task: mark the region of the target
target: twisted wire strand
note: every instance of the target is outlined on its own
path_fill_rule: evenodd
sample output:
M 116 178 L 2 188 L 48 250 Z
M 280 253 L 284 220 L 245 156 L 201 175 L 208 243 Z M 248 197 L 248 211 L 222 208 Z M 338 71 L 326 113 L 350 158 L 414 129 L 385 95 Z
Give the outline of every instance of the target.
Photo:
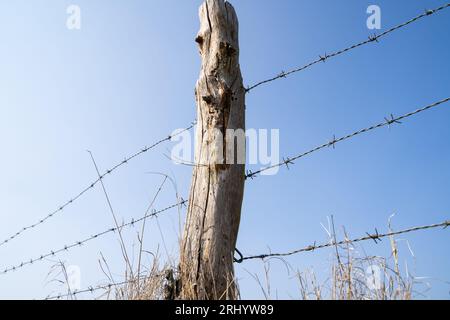
M 55 256 L 63 252 L 67 252 L 76 247 L 80 247 L 86 243 L 106 235 L 120 230 L 125 227 L 132 227 L 136 224 L 140 222 L 159 215 L 159 214 L 170 210 L 177 207 L 186 205 L 187 201 L 181 198 L 181 201 L 158 211 L 154 211 L 150 214 L 147 213 L 142 217 L 136 220 L 133 218 L 130 222 L 123 224 L 118 227 L 113 227 L 98 233 L 90 236 L 81 241 L 77 241 L 71 244 L 56 250 L 52 250 L 46 254 L 42 254 L 34 258 L 29 259 L 25 260 L 18 264 L 7 268 L 0 272 L 0 275 L 4 275 L 23 268 L 26 266 L 35 264 L 42 261 L 47 258 Z
M 334 148 L 336 144 L 355 137 L 364 133 L 387 126 L 391 126 L 395 124 L 401 124 L 400 120 L 406 119 L 413 116 L 431 109 L 435 108 L 444 104 L 450 101 L 450 98 L 446 98 L 421 108 L 398 117 L 394 117 L 391 113 L 390 117 L 385 117 L 385 121 L 359 130 L 345 136 L 338 138 L 334 137 L 331 141 L 323 144 L 298 155 L 291 157 L 286 158 L 280 163 L 263 168 L 257 171 L 248 170 L 246 175 L 246 179 L 254 179 L 257 175 L 274 168 L 278 167 L 285 166 L 289 169 L 291 165 L 295 165 L 294 161 L 307 156 L 313 153 L 326 148 L 332 147 Z
M 167 136 L 167 137 L 156 142 L 150 146 L 142 148 L 141 150 L 125 158 L 125 159 L 109 169 L 103 174 L 101 175 L 94 181 L 82 190 L 74 197 L 66 202 L 55 210 L 50 213 L 35 223 L 24 227 L 19 230 L 19 231 L 0 242 L 0 247 L 5 245 L 13 240 L 18 237 L 26 231 L 35 228 L 44 223 L 54 216 L 62 212 L 64 209 L 78 200 L 85 194 L 92 189 L 108 175 L 112 174 L 112 173 L 132 160 L 146 153 L 150 150 L 155 148 L 161 144 L 165 142 L 170 141 L 172 138 L 180 135 L 187 131 L 191 130 L 196 124 L 195 120 L 191 125 L 187 127 L 175 134 Z
M 281 73 L 276 76 L 259 82 L 245 89 L 247 93 L 262 85 L 284 78 L 288 76 L 305 70 L 317 64 L 326 62 L 329 59 L 340 55 L 348 52 L 354 49 L 361 47 L 370 43 L 378 43 L 380 39 L 394 32 L 411 24 L 424 18 L 435 14 L 449 7 L 450 3 L 447 3 L 437 8 L 428 10 L 423 13 L 405 22 L 395 26 L 386 31 L 385 31 L 378 35 L 374 34 L 368 37 L 368 39 L 345 48 L 330 54 L 321 55 L 315 60 L 300 67 L 294 69 L 287 72 L 282 71 Z
M 355 243 L 369 240 L 373 240 L 376 244 L 383 238 L 413 232 L 438 228 L 442 228 L 447 229 L 450 225 L 450 220 L 448 220 L 443 222 L 435 224 L 414 227 L 398 231 L 394 231 L 382 234 L 377 233 L 379 232 L 375 228 L 375 233 L 372 234 L 368 233 L 364 236 L 350 240 L 348 239 L 336 242 L 334 241 L 318 245 L 315 243 L 306 247 L 292 251 L 284 253 L 272 253 L 241 257 L 243 258 L 236 262 L 240 263 L 250 260 L 259 259 L 263 260 L 267 258 L 281 257 L 285 257 L 294 255 L 305 252 L 312 252 L 316 250 L 331 247 Z
M 132 284 L 142 279 L 146 279 L 148 277 L 142 276 L 137 279 L 126 280 L 121 282 L 119 282 L 109 283 L 104 285 L 92 286 L 90 286 L 85 289 L 79 290 L 75 290 L 71 291 L 66 294 L 59 294 L 51 296 L 51 295 L 47 296 L 44 300 L 60 300 L 64 298 L 76 297 L 77 296 L 81 294 L 87 293 L 91 293 L 92 294 L 100 290 L 110 290 L 114 287 L 116 287 L 123 286 L 128 284 Z M 157 275 L 155 276 L 161 276 L 161 274 Z

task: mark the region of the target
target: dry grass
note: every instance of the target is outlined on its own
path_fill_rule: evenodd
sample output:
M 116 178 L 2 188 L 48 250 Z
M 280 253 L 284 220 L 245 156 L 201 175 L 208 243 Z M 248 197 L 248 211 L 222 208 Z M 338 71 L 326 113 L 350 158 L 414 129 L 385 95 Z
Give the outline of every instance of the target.
M 294 268 L 285 260 L 281 260 L 286 267 L 286 271 L 292 281 L 296 281 L 299 292 L 299 296 L 291 298 L 305 300 L 409 300 L 421 293 L 414 289 L 420 283 L 407 272 L 402 274 L 399 262 L 399 251 L 397 241 L 394 237 L 390 237 L 390 254 L 388 258 L 366 255 L 362 247 L 356 247 L 349 243 L 345 245 L 334 247 L 330 262 L 329 275 L 323 281 L 323 275 L 318 275 L 312 270 L 299 271 Z M 143 237 L 138 237 L 140 241 L 138 256 L 139 265 L 135 266 L 128 260 L 126 264 L 125 277 L 126 284 L 113 286 L 97 297 L 100 299 L 123 300 L 173 300 L 178 296 L 178 284 L 177 280 L 178 272 L 174 266 L 174 260 L 169 259 L 171 263 L 161 264 L 159 253 L 153 254 L 144 250 Z M 264 299 L 278 299 L 277 294 L 272 291 L 276 284 L 271 283 L 270 275 L 271 271 L 271 259 L 264 262 L 264 274 L 262 280 L 258 275 L 249 273 L 259 287 Z M 116 283 L 109 269 L 106 259 L 102 257 L 100 261 L 100 267 L 110 283 Z M 144 254 L 153 256 L 150 266 L 144 264 L 142 258 Z M 63 278 L 62 283 L 67 282 L 67 274 L 63 265 L 59 264 Z M 330 226 L 330 241 L 336 241 L 334 226 Z M 212 299 L 220 299 L 219 294 Z M 74 295 L 69 299 L 77 299 Z M 129 256 L 124 254 L 124 259 Z M 235 279 L 229 282 L 234 283 Z
M 297 272 L 296 277 L 299 284 L 301 299 L 308 300 L 386 300 L 408 300 L 412 299 L 414 279 L 409 276 L 403 276 L 394 270 L 386 258 L 374 256 L 359 257 L 355 257 L 353 252 L 349 251 L 344 251 L 331 267 L 331 276 L 321 284 L 313 271 L 309 270 L 305 272 Z
M 398 246 L 395 238 L 390 236 L 390 254 L 388 258 L 366 255 L 362 247 L 355 247 L 350 243 L 333 247 L 333 254 L 330 263 L 330 273 L 326 280 L 320 281 L 324 276 L 317 276 L 313 270 L 300 271 L 292 267 L 287 261 L 280 259 L 286 266 L 286 271 L 292 281 L 297 281 L 300 297 L 291 297 L 306 300 L 407 300 L 413 299 L 414 287 L 418 282 L 406 272 L 404 276 L 400 271 Z M 144 237 L 146 224 L 144 219 L 138 238 L 138 250 L 137 255 L 129 253 L 120 233 L 119 239 L 121 252 L 125 265 L 124 275 L 118 282 L 113 275 L 103 254 L 98 263 L 107 280 L 106 284 L 113 284 L 110 288 L 99 295 L 97 299 L 124 300 L 170 300 L 175 299 L 179 296 L 178 267 L 176 259 L 171 259 L 167 250 L 163 234 L 158 221 L 156 221 L 161 236 L 168 262 L 161 263 L 159 252 L 152 253 L 145 250 Z M 248 272 L 259 287 L 265 299 L 278 299 L 277 294 L 273 295 L 273 285 L 270 280 L 271 260 L 264 261 L 264 277 L 262 281 L 258 275 Z M 67 299 L 78 299 L 76 295 L 71 294 L 67 272 L 63 263 L 58 262 L 52 270 L 58 270 L 57 276 L 62 279 L 54 280 L 66 286 L 69 295 Z M 176 191 L 176 183 L 170 179 L 167 175 L 163 175 L 164 179 L 149 204 L 145 214 L 149 214 L 163 187 L 168 180 L 172 182 Z M 328 228 L 324 227 L 328 234 L 330 242 L 337 243 L 333 219 L 330 219 Z M 211 287 L 210 284 L 197 283 L 196 292 L 202 288 Z M 230 286 L 235 284 L 239 287 L 237 280 L 229 277 Z M 228 298 L 217 292 L 212 299 Z M 118 224 L 113 209 L 110 207 L 115 223 Z M 144 259 L 151 255 L 152 260 Z M 344 230 L 345 239 L 349 238 Z M 238 291 L 236 297 L 241 298 Z M 390 219 L 388 225 L 391 231 Z
M 416 289 L 422 285 L 429 285 L 410 275 L 407 269 L 403 274 L 399 263 L 399 252 L 397 240 L 391 235 L 390 240 L 390 253 L 388 257 L 372 256 L 366 254 L 362 246 L 356 247 L 350 243 L 340 246 L 333 246 L 328 276 L 319 275 L 311 269 L 300 271 L 291 266 L 286 260 L 276 258 L 277 262 L 281 260 L 286 267 L 288 278 L 298 283 L 299 297 L 291 296 L 292 299 L 311 300 L 411 300 L 416 296 L 423 297 L 424 295 Z M 274 290 L 270 278 L 272 258 L 264 261 L 264 275 L 261 277 L 256 274 L 249 273 L 259 287 L 264 299 L 278 299 L 277 294 Z M 332 218 L 327 229 L 330 242 L 336 243 L 336 234 Z M 346 239 L 349 238 L 344 229 L 343 233 Z M 391 224 L 389 219 L 389 228 L 391 231 Z M 414 256 L 410 248 L 410 254 Z
M 288 277 L 293 281 L 297 281 L 299 296 L 291 296 L 292 299 L 309 300 L 408 300 L 413 299 L 414 287 L 417 283 L 415 279 L 409 275 L 404 276 L 398 271 L 398 265 L 390 258 L 362 255 L 353 247 L 348 246 L 344 248 L 336 248 L 330 264 L 330 275 L 323 280 L 323 275 L 318 275 L 311 268 L 304 271 L 295 270 L 287 261 L 279 259 L 285 264 Z M 255 274 L 249 273 L 258 285 L 263 296 L 266 300 L 278 298 L 270 279 L 271 267 L 271 260 L 264 262 L 264 274 L 262 278 Z

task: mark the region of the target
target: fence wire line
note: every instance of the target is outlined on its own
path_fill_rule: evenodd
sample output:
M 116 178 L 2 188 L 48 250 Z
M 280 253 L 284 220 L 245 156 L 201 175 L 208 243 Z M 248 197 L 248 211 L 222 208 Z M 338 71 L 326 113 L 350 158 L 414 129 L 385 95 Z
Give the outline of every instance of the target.
M 33 229 L 49 220 L 52 217 L 57 214 L 62 212 L 64 209 L 78 200 L 85 194 L 92 189 L 108 175 L 112 174 L 115 171 L 126 164 L 130 161 L 155 148 L 161 144 L 165 142 L 170 141 L 172 138 L 182 134 L 185 132 L 191 130 L 196 124 L 195 120 L 191 125 L 178 132 L 175 134 L 167 136 L 167 137 L 156 142 L 152 145 L 147 147 L 147 146 L 143 148 L 139 151 L 127 157 L 122 161 L 106 171 L 103 175 L 101 175 L 94 181 L 90 185 L 85 188 L 74 197 L 40 220 L 34 224 L 30 225 L 24 227 L 14 234 L 4 240 L 0 242 L 0 247 L 5 245 L 11 241 L 16 238 L 29 229 Z
M 348 239 L 337 242 L 330 242 L 325 244 L 319 245 L 314 244 L 307 247 L 286 253 L 273 254 L 273 253 L 254 256 L 247 256 L 235 261 L 237 263 L 243 263 L 244 261 L 256 259 L 261 259 L 290 256 L 303 252 L 311 252 L 320 249 L 329 247 L 355 243 L 369 240 L 373 240 L 376 244 L 383 238 L 403 234 L 417 231 L 437 228 L 441 227 L 446 228 L 450 226 L 450 220 L 436 224 L 415 227 L 394 232 L 390 232 L 385 234 L 379 234 L 377 228 L 374 234 L 367 233 L 367 236 L 362 237 L 351 240 Z M 135 282 L 136 279 L 115 283 L 110 283 L 106 285 L 95 286 L 90 286 L 86 289 L 82 290 L 75 290 L 72 292 L 65 294 L 60 294 L 46 297 L 45 300 L 57 300 L 74 296 L 85 293 L 93 293 L 100 290 L 110 290 L 114 287 L 120 286 Z
M 128 284 L 134 283 L 141 279 L 131 279 L 133 280 L 128 280 L 120 282 L 106 284 L 106 285 L 93 286 L 89 286 L 87 289 L 79 290 L 73 290 L 66 294 L 60 294 L 52 296 L 48 296 L 43 300 L 59 300 L 63 298 L 75 297 L 76 296 L 80 294 L 89 293 L 93 293 L 100 290 L 106 290 L 106 289 L 110 290 L 114 287 L 122 286 Z M 142 277 L 143 280 L 146 277 Z
M 63 298 L 67 298 L 79 295 L 80 294 L 89 293 L 93 293 L 100 290 L 106 290 L 106 289 L 110 290 L 114 287 L 120 286 L 135 282 L 137 280 L 128 281 L 130 280 L 126 281 L 125 281 L 117 283 L 110 283 L 106 285 L 96 286 L 91 286 L 86 289 L 82 290 L 75 290 L 72 292 L 65 294 L 60 294 L 53 296 L 49 296 L 44 299 L 45 300 L 59 300 Z
M 65 245 L 65 246 L 57 250 L 53 250 L 48 253 L 40 255 L 40 256 L 23 261 L 19 264 L 6 268 L 2 271 L 0 271 L 0 275 L 3 275 L 21 269 L 25 266 L 40 262 L 47 258 L 56 256 L 58 254 L 63 252 L 67 252 L 72 249 L 76 247 L 80 247 L 86 243 L 103 236 L 120 230 L 125 227 L 132 227 L 138 223 L 159 215 L 159 214 L 180 206 L 185 206 L 188 201 L 181 198 L 181 201 L 158 211 L 154 211 L 150 214 L 146 214 L 146 215 L 136 220 L 133 218 L 130 222 L 122 224 L 118 227 L 114 227 L 93 235 L 80 241 L 77 241 L 69 245 Z
M 327 54 L 321 55 L 315 60 L 305 65 L 292 70 L 287 72 L 283 71 L 278 75 L 268 79 L 259 82 L 245 89 L 247 93 L 260 86 L 280 79 L 285 78 L 290 75 L 298 72 L 303 71 L 315 65 L 321 63 L 325 63 L 329 59 L 340 55 L 357 48 L 366 45 L 370 43 L 377 43 L 381 38 L 386 36 L 391 33 L 409 25 L 421 19 L 432 15 L 436 13 L 449 7 L 450 3 L 447 3 L 435 9 L 427 10 L 423 13 L 405 22 L 393 27 L 390 29 L 378 35 L 376 34 L 369 36 L 367 40 L 357 43 L 348 47 L 335 52 L 331 54 Z
M 375 229 L 375 233 L 366 233 L 367 235 L 362 237 L 351 240 L 347 239 L 337 242 L 333 241 L 319 245 L 316 244 L 316 242 L 312 245 L 293 251 L 285 253 L 274 253 L 264 254 L 252 256 L 247 256 L 243 257 L 235 262 L 240 263 L 248 260 L 261 259 L 291 256 L 297 254 L 305 252 L 311 252 L 320 249 L 337 246 L 355 243 L 364 241 L 371 240 L 378 244 L 382 238 L 403 234 L 422 230 L 426 230 L 433 229 L 441 227 L 445 229 L 450 226 L 450 219 L 441 223 L 434 224 L 414 227 L 398 231 L 394 231 L 383 234 L 378 233 L 378 229 Z
M 391 126 L 395 124 L 401 124 L 401 120 L 408 118 L 412 116 L 428 110 L 432 109 L 450 101 L 450 97 L 437 102 L 398 117 L 394 117 L 391 113 L 390 117 L 385 117 L 385 121 L 377 124 L 354 132 L 345 136 L 338 138 L 334 136 L 331 141 L 323 144 L 303 153 L 293 157 L 284 158 L 283 162 L 270 166 L 266 167 L 254 172 L 250 170 L 248 170 L 246 175 L 246 179 L 254 179 L 257 175 L 274 168 L 284 166 L 288 169 L 290 168 L 290 165 L 295 165 L 294 161 L 309 155 L 322 149 L 330 147 L 334 148 L 336 144 L 352 138 L 361 134 L 380 128 L 387 126 Z

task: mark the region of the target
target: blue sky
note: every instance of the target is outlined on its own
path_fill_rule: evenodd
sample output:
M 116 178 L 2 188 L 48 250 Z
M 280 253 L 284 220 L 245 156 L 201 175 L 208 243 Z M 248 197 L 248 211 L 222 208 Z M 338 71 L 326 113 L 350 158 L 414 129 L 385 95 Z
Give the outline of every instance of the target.
M 194 88 L 201 64 L 194 39 L 199 27 L 197 11 L 201 1 L 144 0 L 2 1 L 0 5 L 0 142 L 2 150 L 0 161 L 0 234 L 2 239 L 44 216 L 75 195 L 97 176 L 86 149 L 92 151 L 100 167 L 105 170 L 140 148 L 164 137 L 175 129 L 187 126 L 195 117 Z M 282 169 L 277 176 L 261 177 L 247 183 L 238 246 L 244 254 L 285 251 L 328 240 L 322 226 L 330 215 L 354 237 L 376 228 L 385 231 L 388 217 L 395 212 L 394 227 L 400 228 L 449 220 L 450 151 L 448 147 L 450 111 L 446 105 L 405 121 L 402 125 L 367 134 L 301 160 L 289 171 Z M 363 47 L 288 78 L 257 89 L 247 96 L 247 128 L 280 129 L 281 157 L 296 154 L 333 138 L 381 121 L 390 114 L 400 115 L 448 96 L 450 87 L 449 44 L 446 38 L 450 27 L 450 8 L 386 37 L 379 44 Z M 440 6 L 445 1 L 345 1 L 258 1 L 232 1 L 240 20 L 241 66 L 245 83 L 250 84 L 308 62 L 323 54 L 362 40 L 374 32 L 366 28 L 366 8 L 373 3 L 382 9 L 382 31 L 431 8 Z M 97 187 L 57 217 L 0 249 L 0 269 L 60 247 L 110 227 L 113 223 L 101 189 Z M 176 178 L 179 193 L 186 196 L 190 185 L 191 167 L 173 165 L 164 154 L 170 153 L 171 144 L 166 144 L 130 163 L 104 181 L 116 212 L 122 220 L 141 216 L 162 179 L 147 172 L 164 172 Z M 405 235 L 416 257 L 412 258 L 405 242 L 400 242 L 401 261 L 415 276 L 426 277 L 432 286 L 425 297 L 445 299 L 450 298 L 450 260 L 448 256 L 449 233 L 436 230 Z M 119 281 L 125 269 L 116 237 L 109 236 L 57 257 L 70 265 L 80 266 L 83 288 L 106 280 L 98 265 L 101 251 Z M 54 261 L 46 261 L 7 275 L 0 275 L 0 298 L 42 298 L 60 288 L 47 275 Z M 176 257 L 180 218 L 175 211 L 158 218 L 167 251 L 155 220 L 149 223 L 146 232 L 146 248 Z M 271 262 L 271 283 L 274 297 L 299 297 L 298 286 L 280 262 Z M 331 251 L 325 251 L 289 257 L 288 262 L 300 271 L 311 267 L 323 278 L 329 274 Z M 263 263 L 257 261 L 236 266 L 243 298 L 261 298 L 262 294 L 249 273 L 264 274 Z M 83 26 L 78 32 L 66 29 L 66 8 L 71 4 L 80 5 Z M 380 244 L 366 243 L 363 248 L 370 254 L 389 256 L 389 245 L 387 239 Z M 154 207 L 161 208 L 176 202 L 172 187 L 167 185 Z M 131 251 L 138 230 L 128 230 L 125 235 Z

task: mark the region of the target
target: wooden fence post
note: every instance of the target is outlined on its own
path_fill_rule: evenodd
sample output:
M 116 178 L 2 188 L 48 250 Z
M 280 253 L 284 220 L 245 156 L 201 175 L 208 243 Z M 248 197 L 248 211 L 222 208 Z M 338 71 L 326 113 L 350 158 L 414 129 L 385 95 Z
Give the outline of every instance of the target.
M 234 277 L 233 258 L 239 227 L 245 180 L 245 140 L 235 138 L 240 135 L 226 134 L 230 132 L 245 132 L 245 93 L 239 63 L 238 21 L 233 5 L 223 0 L 206 0 L 201 6 L 199 11 L 201 26 L 196 41 L 199 46 L 202 62 L 201 72 L 196 87 L 196 97 L 198 120 L 196 136 L 195 157 L 196 166 L 194 168 L 186 223 L 180 250 L 180 276 L 179 281 L 180 289 L 178 297 L 182 299 L 236 299 L 238 295 Z

